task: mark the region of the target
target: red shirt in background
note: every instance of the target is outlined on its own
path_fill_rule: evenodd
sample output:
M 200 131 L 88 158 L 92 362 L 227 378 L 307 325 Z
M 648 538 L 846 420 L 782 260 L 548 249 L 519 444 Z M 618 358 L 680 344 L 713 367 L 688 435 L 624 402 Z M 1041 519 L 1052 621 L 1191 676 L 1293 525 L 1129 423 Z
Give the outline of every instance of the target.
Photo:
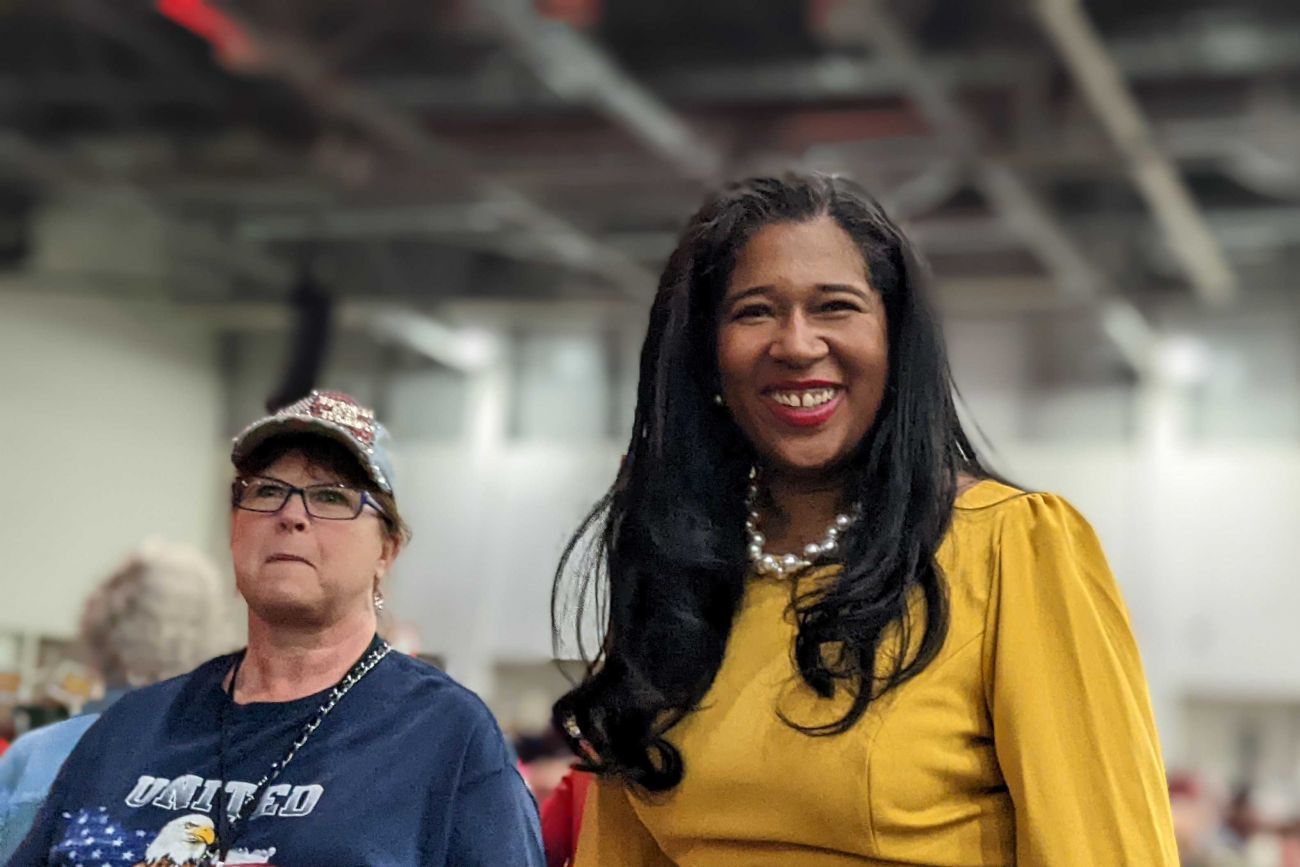
M 541 828 L 547 867 L 565 867 L 575 856 L 584 807 L 592 775 L 575 769 L 570 769 L 540 808 Z

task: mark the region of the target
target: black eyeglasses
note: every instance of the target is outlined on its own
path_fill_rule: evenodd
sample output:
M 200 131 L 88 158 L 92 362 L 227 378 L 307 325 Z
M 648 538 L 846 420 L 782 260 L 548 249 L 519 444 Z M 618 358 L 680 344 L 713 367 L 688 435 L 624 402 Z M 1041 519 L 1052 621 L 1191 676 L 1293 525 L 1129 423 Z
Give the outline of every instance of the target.
M 325 520 L 351 520 L 357 518 L 367 504 L 383 517 L 387 516 L 367 491 L 346 485 L 331 483 L 298 487 L 271 477 L 254 476 L 235 480 L 232 486 L 232 502 L 235 507 L 253 512 L 272 513 L 280 511 L 294 494 L 301 496 L 308 515 Z

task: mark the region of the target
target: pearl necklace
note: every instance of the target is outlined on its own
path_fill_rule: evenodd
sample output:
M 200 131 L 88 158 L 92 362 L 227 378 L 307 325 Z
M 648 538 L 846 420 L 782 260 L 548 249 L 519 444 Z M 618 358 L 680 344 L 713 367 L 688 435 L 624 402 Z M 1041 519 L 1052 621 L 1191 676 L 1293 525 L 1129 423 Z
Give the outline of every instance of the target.
M 747 517 L 745 525 L 748 538 L 748 556 L 758 574 L 786 577 L 837 553 L 841 534 L 851 527 L 860 515 L 860 508 L 855 506 L 851 511 L 837 515 L 821 541 L 808 544 L 803 548 L 802 556 L 792 553 L 781 556 L 768 553 L 764 550 L 766 539 L 759 529 L 760 515 L 757 508 L 759 494 L 758 471 L 756 467 L 750 470 L 750 480 L 746 499 Z

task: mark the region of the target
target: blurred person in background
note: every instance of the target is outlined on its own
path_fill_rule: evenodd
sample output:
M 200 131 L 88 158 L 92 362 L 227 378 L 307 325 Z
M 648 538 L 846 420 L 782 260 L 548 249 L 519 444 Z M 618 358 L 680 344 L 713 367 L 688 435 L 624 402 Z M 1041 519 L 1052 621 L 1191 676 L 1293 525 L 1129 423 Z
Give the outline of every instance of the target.
M 1237 854 L 1245 867 L 1298 867 L 1300 863 L 1300 840 L 1296 834 L 1293 799 L 1287 788 L 1263 787 L 1247 782 L 1235 787 L 1225 809 L 1219 840 L 1227 850 Z
M 1248 784 L 1241 784 L 1235 787 L 1224 811 L 1223 824 L 1223 834 L 1229 846 L 1238 851 L 1245 851 L 1251 841 L 1261 830 L 1263 823 L 1254 802 L 1252 787 Z
M 547 867 L 565 867 L 575 856 L 583 810 L 592 775 L 574 768 L 573 756 L 566 741 L 552 730 L 540 735 L 518 737 L 515 744 L 523 776 L 540 808 L 541 832 Z
M 31 731 L 15 741 L 12 750 L 0 760 L 0 864 L 6 861 L 27 833 L 61 765 L 103 710 L 131 689 L 179 675 L 217 654 L 236 646 L 226 600 L 226 586 L 215 565 L 201 553 L 185 545 L 150 539 L 90 594 L 85 604 L 79 628 L 84 654 L 104 682 L 104 697 L 86 704 L 81 715 Z
M 392 650 L 376 633 L 385 577 L 409 536 L 395 500 L 386 432 L 370 411 L 342 392 L 316 392 L 245 429 L 234 441 L 230 537 L 236 584 L 248 607 L 248 645 L 244 651 L 212 660 L 185 676 L 126 694 L 88 731 L 63 767 L 35 824 L 10 865 L 75 865 L 112 853 L 114 862 L 159 867 L 184 864 L 379 865 L 446 864 L 532 867 L 543 864 L 536 809 L 510 759 L 497 725 L 481 700 L 433 667 Z
M 541 804 L 552 794 L 573 763 L 574 759 L 566 741 L 551 729 L 537 735 L 529 735 L 516 738 L 513 745 L 525 782 L 537 803 Z
M 1220 826 L 1221 814 L 1213 796 L 1202 781 L 1190 773 L 1170 774 L 1169 785 L 1173 820 L 1181 867 L 1249 867 L 1243 857 L 1232 849 L 1223 838 Z
M 571 864 L 576 856 L 586 798 L 593 778 L 591 774 L 571 766 L 554 789 L 541 805 L 541 826 L 547 867 L 564 867 Z
M 599 779 L 591 786 L 578 843 L 578 867 L 652 865 L 775 867 L 893 863 L 1038 867 L 1064 865 L 1173 867 L 1177 860 L 1164 773 L 1144 677 L 1124 604 L 1092 528 L 1064 499 L 1001 484 L 983 466 L 958 420 L 942 334 L 924 294 L 924 271 L 908 240 L 866 193 L 846 180 L 819 174 L 735 182 L 710 198 L 689 223 L 662 276 L 642 353 L 634 433 L 617 481 L 571 542 L 556 574 L 556 616 L 575 585 L 581 601 L 594 584 L 608 616 L 599 653 L 582 681 L 555 704 L 555 720 Z M 595 557 L 573 556 L 594 529 Z

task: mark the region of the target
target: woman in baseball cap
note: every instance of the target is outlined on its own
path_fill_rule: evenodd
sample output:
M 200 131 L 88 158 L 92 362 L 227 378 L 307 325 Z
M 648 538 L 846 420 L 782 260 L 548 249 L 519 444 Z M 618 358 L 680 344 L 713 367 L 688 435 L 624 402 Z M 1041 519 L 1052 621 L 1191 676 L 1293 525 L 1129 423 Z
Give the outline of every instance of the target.
M 230 550 L 238 589 L 248 605 L 248 647 L 209 662 L 187 675 L 134 692 L 119 702 L 88 732 L 65 765 L 36 824 L 11 864 L 75 864 L 108 857 L 122 864 L 279 864 L 346 865 L 485 864 L 526 867 L 543 864 L 536 810 L 490 713 L 477 697 L 431 666 L 394 652 L 376 632 L 384 579 L 409 536 L 395 497 L 387 434 L 372 412 L 340 392 L 317 392 L 247 427 L 234 440 Z

